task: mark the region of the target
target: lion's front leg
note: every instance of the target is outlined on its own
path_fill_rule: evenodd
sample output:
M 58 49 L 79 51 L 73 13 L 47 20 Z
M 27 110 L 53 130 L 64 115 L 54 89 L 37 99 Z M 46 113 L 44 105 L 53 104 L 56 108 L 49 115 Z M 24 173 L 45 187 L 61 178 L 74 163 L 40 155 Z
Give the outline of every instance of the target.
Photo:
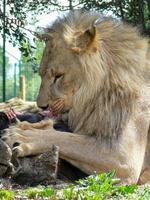
M 51 147 L 52 146 L 49 142 L 48 138 L 51 132 L 56 131 L 52 128 L 51 127 L 48 131 L 46 130 L 36 129 L 26 130 L 22 130 L 22 128 L 19 128 L 13 127 L 8 129 L 7 129 L 3 132 L 5 132 L 1 139 L 5 141 L 16 155 L 18 157 L 24 157 L 30 155 L 35 155 L 48 151 Z
M 92 174 L 94 172 L 108 172 L 112 170 L 116 170 L 117 175 L 123 182 L 128 184 L 137 182 L 140 174 L 143 160 L 144 152 L 144 147 L 140 144 L 133 142 L 138 139 L 134 133 L 135 132 L 130 132 L 115 143 L 115 145 L 111 147 L 105 142 L 101 142 L 94 137 L 72 133 L 62 132 L 57 131 L 52 128 L 49 130 L 38 130 L 36 129 L 23 131 L 18 129 L 17 132 L 12 131 L 12 132 L 8 130 L 6 134 L 3 138 L 6 142 L 13 150 L 17 155 L 18 157 L 22 157 L 30 155 L 34 155 L 42 153 L 47 151 L 54 145 L 59 146 L 60 152 L 60 157 L 64 159 L 88 174 Z

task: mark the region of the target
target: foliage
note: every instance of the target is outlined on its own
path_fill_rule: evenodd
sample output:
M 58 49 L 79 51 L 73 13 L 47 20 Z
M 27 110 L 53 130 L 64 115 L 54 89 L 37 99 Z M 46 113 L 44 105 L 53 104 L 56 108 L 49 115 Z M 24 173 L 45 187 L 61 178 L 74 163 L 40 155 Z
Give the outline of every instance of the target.
M 26 197 L 27 195 L 27 198 L 32 199 L 42 197 L 42 198 L 46 197 L 50 197 L 54 195 L 55 195 L 55 193 L 54 189 L 50 187 L 43 188 L 39 187 L 41 188 L 31 188 L 27 189 L 24 193 Z
M 8 39 L 13 45 L 14 47 L 17 43 L 19 45 L 19 49 L 23 52 L 24 56 L 26 56 L 30 54 L 32 50 L 32 47 L 30 46 L 29 39 L 27 36 L 27 33 L 20 27 L 25 27 L 26 24 L 27 26 L 27 20 L 26 22 L 27 16 L 27 9 L 26 5 L 28 5 L 27 1 L 23 0 L 23 1 L 12 0 L 8 0 L 7 2 L 6 0 L 6 11 L 5 15 L 4 12 L 1 8 L 0 11 L 0 27 L 1 35 L 3 35 L 3 31 L 4 31 L 6 36 Z M 2 4 L 1 2 L 1 6 L 2 8 Z M 25 44 L 27 45 L 24 45 Z
M 20 60 L 23 66 L 24 69 L 25 65 L 28 66 L 30 63 L 30 65 L 34 72 L 37 72 L 37 70 L 39 66 L 43 52 L 44 48 L 44 42 L 37 40 L 36 39 L 34 46 L 34 51 L 32 52 L 32 56 L 31 54 L 27 56 L 24 56 L 24 54 L 21 55 L 21 60 Z
M 95 174 L 83 179 L 78 181 L 74 184 L 66 187 L 62 189 L 57 189 L 57 190 L 49 186 L 45 187 L 46 186 L 39 186 L 31 188 L 26 189 L 18 190 L 14 192 L 6 190 L 0 190 L 0 194 L 7 194 L 8 198 L 5 199 L 7 200 L 11 200 L 11 198 L 15 196 L 15 199 L 38 199 L 65 200 L 146 200 L 150 199 L 150 186 L 140 187 L 136 185 L 118 185 L 115 183 L 119 180 L 115 178 L 115 174 L 116 173 L 113 172 L 109 173 Z M 2 199 L 1 197 L 0 195 L 0 199 Z
M 13 200 L 14 198 L 14 192 L 12 191 L 0 189 L 0 199 L 3 200 Z
M 137 190 L 137 186 L 136 185 L 124 186 L 116 186 L 115 183 L 119 180 L 115 179 L 115 174 L 116 173 L 112 172 L 107 174 L 105 173 L 104 173 L 97 175 L 92 175 L 83 180 L 80 180 L 76 183 L 79 185 L 74 186 L 70 186 L 63 191 L 64 197 L 62 198 L 67 200 L 76 199 L 95 200 L 108 199 L 112 197 L 112 196 L 115 198 L 119 197 L 128 196 L 135 192 Z
M 150 1 L 148 0 L 108 0 L 101 0 L 97 1 L 89 0 L 79 0 L 80 3 L 84 5 L 82 6 L 87 9 L 91 9 L 104 12 L 111 13 L 116 16 L 120 18 L 124 21 L 131 23 L 134 25 L 138 25 L 144 33 L 150 35 Z
M 4 23 L 5 25 L 5 32 L 8 37 L 10 42 L 12 42 L 15 46 L 16 42 L 20 45 L 19 49 L 23 52 L 24 56 L 30 55 L 34 47 L 30 43 L 26 29 L 25 31 L 27 25 L 31 24 L 31 22 L 36 21 L 36 16 L 46 14 L 44 13 L 49 13 L 54 10 L 60 10 L 64 11 L 76 8 L 84 8 L 93 10 L 97 10 L 103 12 L 110 12 L 123 20 L 131 23 L 136 25 L 140 25 L 144 33 L 148 34 L 150 35 L 150 0 L 131 0 L 133 1 L 127 0 L 94 0 L 96 1 L 90 0 L 67 0 L 62 3 L 60 0 L 50 0 L 52 1 L 46 0 L 29 0 L 31 1 L 24 0 L 20 1 L 16 0 L 7 0 L 6 13 L 4 17 L 4 15 L 1 2 L 0 15 L 0 30 L 2 35 Z M 30 31 L 34 35 L 34 30 Z
M 141 195 L 140 193 L 139 196 L 138 200 L 146 200 L 150 199 L 150 186 L 146 186 L 143 191 Z

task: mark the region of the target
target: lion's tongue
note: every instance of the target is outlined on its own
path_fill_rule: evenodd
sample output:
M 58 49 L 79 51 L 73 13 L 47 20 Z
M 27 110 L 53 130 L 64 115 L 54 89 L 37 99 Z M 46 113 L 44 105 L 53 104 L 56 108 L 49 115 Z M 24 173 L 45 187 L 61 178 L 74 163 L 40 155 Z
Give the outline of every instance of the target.
M 58 117 L 59 114 L 55 112 L 52 108 L 49 107 L 48 110 L 51 116 L 54 117 Z
M 42 113 L 45 117 L 54 119 L 58 119 L 60 116 L 61 115 L 55 112 L 54 111 L 53 109 L 49 107 L 47 110 L 42 111 Z

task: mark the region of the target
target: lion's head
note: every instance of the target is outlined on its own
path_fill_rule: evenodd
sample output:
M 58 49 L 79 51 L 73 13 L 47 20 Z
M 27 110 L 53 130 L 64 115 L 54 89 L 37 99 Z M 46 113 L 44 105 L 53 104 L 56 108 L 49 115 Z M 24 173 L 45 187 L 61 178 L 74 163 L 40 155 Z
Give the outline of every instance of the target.
M 37 101 L 39 106 L 42 107 L 50 106 L 56 113 L 60 113 L 68 111 L 71 109 L 72 105 L 73 96 L 80 86 L 81 79 L 80 75 L 79 64 L 78 60 L 74 54 L 69 50 L 61 37 L 62 36 L 57 34 L 59 33 L 54 33 L 53 38 L 49 38 L 46 42 L 46 45 L 41 63 L 39 72 L 42 80 L 39 94 L 38 99 Z
M 42 80 L 37 102 L 39 107 L 45 107 L 49 106 L 53 108 L 55 112 L 60 113 L 68 112 L 68 122 L 73 131 L 82 132 L 85 134 L 95 134 L 103 136 L 117 136 L 121 133 L 124 126 L 131 116 L 136 104 L 136 100 L 140 97 L 140 90 L 143 84 L 143 80 L 142 75 L 145 68 L 146 55 L 148 46 L 147 40 L 139 35 L 137 30 L 114 19 L 102 16 L 96 13 L 77 10 L 78 11 L 72 11 L 66 16 L 57 20 L 47 31 L 45 35 L 46 45 L 40 67 L 40 75 Z

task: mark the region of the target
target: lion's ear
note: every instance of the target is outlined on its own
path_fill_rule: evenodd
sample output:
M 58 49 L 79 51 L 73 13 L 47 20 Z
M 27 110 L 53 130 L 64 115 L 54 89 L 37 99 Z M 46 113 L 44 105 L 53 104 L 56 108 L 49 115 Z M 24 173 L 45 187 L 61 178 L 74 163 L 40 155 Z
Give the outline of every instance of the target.
M 74 45 L 71 49 L 75 52 L 78 53 L 85 52 L 89 51 L 87 52 L 96 52 L 99 46 L 99 34 L 97 32 L 97 28 L 95 24 L 93 23 L 91 27 L 88 29 L 82 32 L 78 32 L 75 34 L 75 38 Z

